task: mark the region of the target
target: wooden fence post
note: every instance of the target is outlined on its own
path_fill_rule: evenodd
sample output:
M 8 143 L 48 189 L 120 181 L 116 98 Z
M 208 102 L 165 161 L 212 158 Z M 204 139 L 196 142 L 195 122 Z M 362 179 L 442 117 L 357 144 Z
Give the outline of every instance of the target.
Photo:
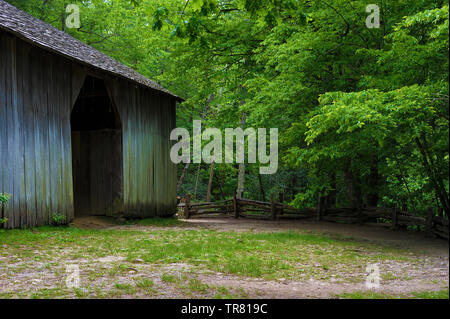
M 280 203 L 284 203 L 284 193 L 279 193 L 279 201 Z M 279 214 L 282 215 L 284 214 L 284 210 L 282 206 L 279 209 Z
M 190 194 L 187 194 L 185 197 L 185 201 L 184 212 L 185 218 L 188 219 L 190 218 Z
M 274 198 L 274 196 L 275 195 L 271 194 L 270 199 L 271 214 L 271 218 L 274 220 L 278 219 L 277 218 L 277 210 Z
M 397 214 L 397 206 L 395 205 L 393 210 L 392 213 L 392 226 L 391 226 L 393 230 L 396 230 L 397 228 L 397 220 L 398 222 L 397 217 L 398 217 Z
M 238 218 L 239 216 L 239 205 L 237 197 L 236 191 L 234 191 L 233 196 L 233 204 L 234 218 Z
M 425 227 L 425 236 L 427 237 L 431 237 L 432 235 L 433 215 L 433 211 L 431 207 L 427 210 L 426 222 Z

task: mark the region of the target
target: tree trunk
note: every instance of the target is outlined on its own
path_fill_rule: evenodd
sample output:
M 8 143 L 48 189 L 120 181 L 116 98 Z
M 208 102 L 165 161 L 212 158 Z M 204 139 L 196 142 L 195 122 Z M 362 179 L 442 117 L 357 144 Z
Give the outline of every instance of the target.
M 242 198 L 243 196 L 244 189 L 245 183 L 245 164 L 243 163 L 239 163 L 238 179 L 238 183 L 236 192 L 237 194 L 237 198 Z
M 213 174 L 214 170 L 215 163 L 216 162 L 212 161 L 210 167 L 210 173 L 207 192 L 206 198 L 206 202 L 210 202 L 212 189 Z
M 264 201 L 265 203 L 266 199 L 264 189 L 262 183 L 262 179 L 261 174 L 258 173 L 258 179 L 260 191 L 262 199 L 262 201 Z
M 237 198 L 241 198 L 243 197 L 245 182 L 245 163 L 239 163 L 238 179 L 238 183 L 236 192 L 237 194 Z M 245 115 L 242 115 L 240 123 L 242 129 L 244 128 L 245 124 Z
M 194 201 L 196 198 L 197 191 L 198 185 L 199 177 L 201 165 L 201 162 L 200 164 L 199 162 L 196 176 L 196 180 L 194 190 Z
M 415 138 L 416 144 L 418 147 L 422 156 L 423 164 L 429 176 L 436 193 L 443 207 L 443 208 L 447 215 L 449 214 L 449 198 L 438 172 L 436 170 L 433 166 L 431 156 L 429 156 L 424 137 L 422 142 L 419 138 Z

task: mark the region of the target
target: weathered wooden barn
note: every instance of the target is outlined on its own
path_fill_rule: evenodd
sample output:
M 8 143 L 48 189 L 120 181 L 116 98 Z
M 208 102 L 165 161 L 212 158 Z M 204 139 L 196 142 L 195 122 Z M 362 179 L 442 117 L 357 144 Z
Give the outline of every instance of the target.
M 2 208 L 0 218 L 7 218 L 6 228 L 25 227 L 50 224 L 54 215 L 58 214 L 66 217 L 69 222 L 79 215 L 122 215 L 130 217 L 166 216 L 174 213 L 176 204 L 176 168 L 170 159 L 170 132 L 175 126 L 176 102 L 182 100 L 159 85 L 109 57 L 70 36 L 0 0 L 0 191 L 12 195 L 9 203 Z

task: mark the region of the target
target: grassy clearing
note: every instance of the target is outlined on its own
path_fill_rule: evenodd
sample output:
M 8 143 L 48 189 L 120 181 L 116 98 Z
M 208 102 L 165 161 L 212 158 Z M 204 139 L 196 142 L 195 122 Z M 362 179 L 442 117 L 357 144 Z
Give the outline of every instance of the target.
M 389 260 L 413 265 L 419 261 L 411 252 L 343 237 L 329 236 L 293 231 L 267 233 L 243 232 L 227 232 L 201 229 L 196 230 L 166 227 L 183 225 L 183 222 L 173 219 L 152 219 L 136 222 L 141 225 L 152 226 L 152 229 L 142 228 L 94 229 L 90 230 L 67 227 L 42 227 L 25 230 L 0 230 L 0 266 L 5 271 L 0 276 L 0 281 L 28 273 L 38 279 L 44 274 L 54 279 L 49 281 L 49 287 L 34 287 L 20 286 L 13 294 L 9 291 L 0 291 L 0 298 L 26 297 L 35 298 L 93 297 L 102 298 L 126 296 L 161 296 L 161 287 L 182 291 L 184 296 L 204 296 L 220 298 L 246 297 L 246 292 L 213 285 L 199 281 L 194 275 L 200 273 L 220 273 L 271 280 L 332 280 L 338 282 L 361 282 L 365 280 L 365 268 L 368 263 L 378 263 Z M 84 287 L 77 290 L 64 288 L 65 264 L 79 264 Z M 386 280 L 401 279 L 402 275 L 394 275 L 386 271 L 382 278 Z M 145 273 L 156 273 L 161 272 L 156 278 L 146 278 Z M 164 270 L 164 267 L 175 267 L 176 272 Z M 187 269 L 180 272 L 180 267 Z
M 310 278 L 327 279 L 329 272 L 342 273 L 364 274 L 366 264 L 378 262 L 383 260 L 414 261 L 410 256 L 395 249 L 336 238 L 295 232 L 261 233 L 245 233 L 223 232 L 208 230 L 155 230 L 150 233 L 137 230 L 85 230 L 70 228 L 41 227 L 33 230 L 13 230 L 0 232 L 1 241 L 6 247 L 1 254 L 8 257 L 8 263 L 12 264 L 24 259 L 52 262 L 49 257 L 63 256 L 73 261 L 86 258 L 101 258 L 107 256 L 124 256 L 131 263 L 139 259 L 146 263 L 188 263 L 198 268 L 243 276 L 270 279 L 291 279 Z M 364 279 L 357 275 L 355 279 Z

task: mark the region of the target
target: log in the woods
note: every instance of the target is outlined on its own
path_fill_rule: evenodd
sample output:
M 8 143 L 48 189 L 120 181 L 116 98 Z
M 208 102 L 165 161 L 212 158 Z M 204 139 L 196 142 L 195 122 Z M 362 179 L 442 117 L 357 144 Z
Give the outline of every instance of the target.
M 239 202 L 244 203 L 251 204 L 255 204 L 270 205 L 270 203 L 268 202 L 259 201 L 255 200 L 245 199 L 240 198 L 239 201 Z
M 233 207 L 230 205 L 227 206 L 223 205 L 217 205 L 217 207 L 210 208 L 196 207 L 198 208 L 192 207 L 190 206 L 189 212 L 190 211 L 213 211 L 224 210 L 228 210 L 233 211 Z
M 251 208 L 257 210 L 269 212 L 271 211 L 270 207 L 264 207 L 252 205 L 246 205 L 238 204 L 240 210 L 243 210 L 247 208 Z
M 425 219 L 421 217 L 411 216 L 406 216 L 401 214 L 397 216 L 397 218 L 399 223 L 403 223 L 403 222 L 416 224 L 417 225 L 424 225 L 426 224 L 426 220 Z
M 270 210 L 270 203 L 269 205 L 265 205 L 254 203 L 244 203 L 238 199 L 238 204 L 240 207 L 249 206 L 258 207 L 262 209 L 266 209 Z
M 194 203 L 190 203 L 190 206 L 194 207 L 199 206 L 214 205 L 224 203 L 232 203 L 232 200 L 221 200 L 223 201 L 208 202 Z M 184 206 L 184 203 L 180 203 L 181 204 L 177 205 L 181 207 Z
M 233 211 L 191 211 L 190 213 L 190 217 L 197 215 L 203 215 L 220 214 L 225 214 Z
M 230 205 L 209 205 L 211 206 L 195 207 L 190 206 L 190 210 L 211 210 L 224 209 L 228 209 L 228 208 L 232 209 L 232 206 Z

